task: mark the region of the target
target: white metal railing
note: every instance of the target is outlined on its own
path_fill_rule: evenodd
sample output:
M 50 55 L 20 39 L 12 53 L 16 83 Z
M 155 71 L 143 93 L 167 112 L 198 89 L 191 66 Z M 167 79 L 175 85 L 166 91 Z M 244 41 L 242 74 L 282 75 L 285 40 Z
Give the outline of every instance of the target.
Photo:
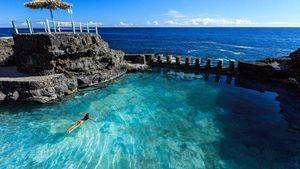
M 31 34 L 35 33 L 44 32 L 51 34 L 51 33 L 64 32 L 72 32 L 75 34 L 78 32 L 82 33 L 83 32 L 94 33 L 99 34 L 98 29 L 98 23 L 96 22 L 90 22 L 82 23 L 84 22 L 66 21 L 51 21 L 47 19 L 43 21 L 34 21 L 34 22 L 28 19 L 24 22 L 25 21 L 13 21 L 11 22 L 15 33 L 18 34 L 22 32 L 20 31 L 25 31 Z

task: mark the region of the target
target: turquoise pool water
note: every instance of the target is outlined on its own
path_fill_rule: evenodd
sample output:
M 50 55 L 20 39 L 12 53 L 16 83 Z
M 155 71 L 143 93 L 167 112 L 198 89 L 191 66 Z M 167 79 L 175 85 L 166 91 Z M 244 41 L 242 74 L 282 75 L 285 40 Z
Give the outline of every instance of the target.
M 224 82 L 224 76 L 218 83 L 213 80 L 205 80 L 200 76 L 169 73 L 138 73 L 126 75 L 106 87 L 82 92 L 59 103 L 44 106 L 30 105 L 0 107 L 0 168 L 118 168 L 122 169 L 131 168 L 176 168 L 180 169 L 199 168 L 241 169 L 270 168 L 300 168 L 300 132 L 291 126 L 286 116 L 281 113 L 282 109 L 276 93 L 267 92 L 263 93 L 253 90 L 241 88 Z M 82 127 L 70 134 L 65 132 L 69 125 L 82 117 L 82 112 L 89 112 L 94 120 L 86 123 Z

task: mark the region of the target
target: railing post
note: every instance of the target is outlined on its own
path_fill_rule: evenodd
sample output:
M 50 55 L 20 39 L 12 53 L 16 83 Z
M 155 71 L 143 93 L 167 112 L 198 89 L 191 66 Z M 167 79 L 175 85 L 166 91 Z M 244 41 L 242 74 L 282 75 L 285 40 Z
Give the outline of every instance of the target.
M 34 29 L 33 28 L 31 20 L 29 23 L 30 23 L 32 32 L 34 33 Z
M 76 34 L 75 24 L 73 20 L 72 23 L 73 34 Z
M 56 23 L 53 19 L 52 23 L 53 21 L 53 27 L 55 34 L 57 32 L 56 27 Z
M 99 35 L 98 32 L 98 24 L 96 22 L 95 28 L 96 34 Z
M 58 32 L 61 32 L 61 22 L 59 21 L 57 22 Z
M 18 34 L 19 34 L 18 28 L 16 26 L 15 21 L 12 21 L 12 25 L 15 33 Z
M 43 22 L 44 30 L 46 33 L 47 31 L 47 29 L 46 22 Z
M 86 24 L 88 34 L 90 32 L 89 27 L 89 23 L 87 22 Z
M 26 21 L 30 35 L 31 34 L 33 33 L 32 30 L 30 22 L 27 18 Z
M 46 19 L 46 23 L 47 29 L 49 34 L 51 34 L 51 30 L 49 21 L 50 20 Z
M 79 24 L 81 34 L 83 32 L 82 25 L 81 21 Z

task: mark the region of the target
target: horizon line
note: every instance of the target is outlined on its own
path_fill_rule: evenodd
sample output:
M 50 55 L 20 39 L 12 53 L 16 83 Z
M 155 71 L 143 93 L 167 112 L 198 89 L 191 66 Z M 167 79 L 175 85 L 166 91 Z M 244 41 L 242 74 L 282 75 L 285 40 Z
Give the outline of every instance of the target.
M 300 26 L 196 26 L 198 27 L 192 26 L 100 26 L 98 27 L 99 29 L 104 28 L 300 28 Z M 13 27 L 1 26 L 0 25 L 0 29 L 13 29 Z M 26 27 L 21 27 L 18 29 L 29 29 Z M 36 29 L 44 29 L 41 27 L 39 28 L 33 28 Z

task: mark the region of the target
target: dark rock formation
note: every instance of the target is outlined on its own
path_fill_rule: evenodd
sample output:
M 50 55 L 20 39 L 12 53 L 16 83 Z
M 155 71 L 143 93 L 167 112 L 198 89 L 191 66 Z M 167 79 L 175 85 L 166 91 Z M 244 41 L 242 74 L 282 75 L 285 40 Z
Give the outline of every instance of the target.
M 77 34 L 65 33 L 49 34 L 43 33 L 41 34 L 16 34 L 13 36 L 14 40 L 13 50 L 17 68 L 24 76 L 18 76 L 14 77 L 8 76 L 0 77 L 0 103 L 11 102 L 32 102 L 47 103 L 62 98 L 62 96 L 70 94 L 76 91 L 80 88 L 86 87 L 109 81 L 125 73 L 132 65 L 124 61 L 124 53 L 121 51 L 117 51 L 110 49 L 107 43 L 101 39 L 101 37 L 95 34 L 85 33 Z M 8 54 L 5 49 L 1 49 L 2 52 Z M 133 68 L 139 69 L 139 66 Z
M 78 34 L 61 33 L 57 34 L 24 34 L 14 35 L 14 42 L 15 40 L 14 50 L 17 62 L 17 66 L 19 71 L 33 75 L 45 75 L 59 73 L 63 73 L 69 78 L 74 78 L 77 80 L 79 87 L 85 87 L 97 84 L 123 74 L 127 70 L 121 65 L 124 61 L 124 54 L 123 52 L 110 49 L 107 43 L 101 39 L 101 37 L 95 34 L 82 33 Z
M 240 76 L 252 78 L 257 78 L 259 79 L 273 77 L 275 76 L 278 70 L 280 70 L 280 68 L 279 66 L 274 64 L 274 65 L 262 62 L 256 61 L 257 62 L 245 61 L 240 61 L 238 64 L 238 71 Z
M 66 78 L 63 74 L 53 74 L 55 75 L 43 76 L 20 77 L 16 78 L 0 78 L 0 93 L 0 102 L 23 102 L 25 101 L 30 102 L 34 102 L 45 103 L 56 100 L 60 98 L 65 95 L 73 93 L 77 90 L 77 83 L 75 79 L 70 79 Z
M 128 71 L 144 70 L 149 68 L 144 62 L 140 64 L 139 60 L 133 60 L 129 63 L 125 61 L 123 52 L 110 49 L 107 43 L 101 39 L 101 37 L 95 34 L 87 33 L 74 34 L 70 33 L 58 33 L 52 34 L 43 33 L 39 34 L 16 34 L 13 36 L 14 46 L 11 39 L 5 41 L 6 47 L 2 46 L 0 51 L 3 53 L 1 58 L 8 58 L 12 53 L 11 47 L 13 44 L 14 58 L 18 71 L 10 74 L 9 72 L 2 73 L 2 78 L 0 75 L 0 103 L 11 102 L 34 102 L 45 103 L 57 100 L 63 96 L 77 91 L 77 89 L 99 84 L 117 78 Z M 17 72 L 18 76 L 11 76 L 11 74 L 16 75 Z M 6 71 L 11 69 L 2 69 Z
M 3 39 L 0 39 L 0 66 L 10 66 L 15 64 L 15 60 L 14 60 L 12 47 L 14 43 L 12 38 L 7 38 Z
M 281 85 L 286 87 L 287 88 L 292 89 L 298 92 L 300 92 L 300 49 L 292 53 L 289 56 L 273 58 L 267 58 L 263 60 L 255 61 L 240 61 L 238 65 L 238 76 L 242 78 L 255 79 L 261 81 L 262 81 L 281 84 Z

